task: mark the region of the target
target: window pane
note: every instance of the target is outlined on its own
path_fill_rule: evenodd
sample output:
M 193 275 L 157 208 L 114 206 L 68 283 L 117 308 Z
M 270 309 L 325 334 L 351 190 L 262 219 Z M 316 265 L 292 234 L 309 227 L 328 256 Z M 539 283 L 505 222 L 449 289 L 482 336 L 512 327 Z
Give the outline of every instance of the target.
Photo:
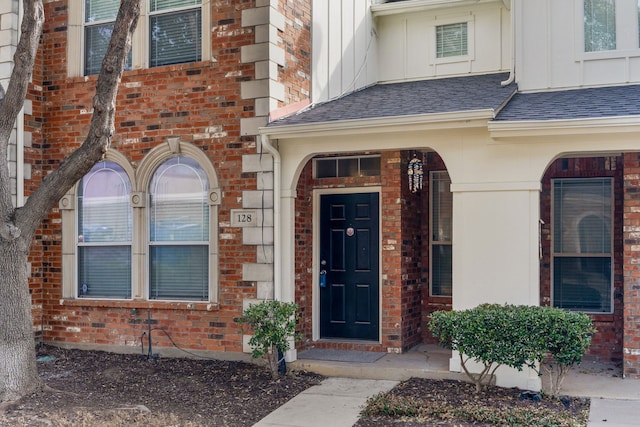
M 463 56 L 468 54 L 468 45 L 467 22 L 454 24 L 442 25 L 436 27 L 436 41 L 437 45 L 436 49 L 437 57 L 440 58 L 456 56 Z
M 150 246 L 150 299 L 184 300 L 201 301 L 208 300 L 208 245 L 203 245 L 179 246 Z
M 366 157 L 360 158 L 360 176 L 380 176 L 380 156 L 375 156 L 373 157 Z
M 176 157 L 162 164 L 154 174 L 150 185 L 151 203 L 150 209 L 151 241 L 155 242 L 166 241 L 181 241 L 185 242 L 208 241 L 209 237 L 209 208 L 207 196 L 209 187 L 207 177 L 198 163 L 186 157 Z
M 94 166 L 90 172 L 81 180 L 78 198 L 78 242 L 130 242 L 132 234 L 132 209 L 129 202 L 131 187 L 128 176 L 122 167 L 112 162 L 100 162 Z
M 612 204 L 612 181 L 608 178 L 597 178 L 595 179 L 559 179 L 554 181 L 553 190 L 554 214 L 553 218 L 554 234 L 554 252 L 572 254 L 611 254 Z
M 90 26 L 85 27 L 85 75 L 90 75 L 99 74 L 103 60 L 108 48 L 114 24 L 114 22 Z M 132 67 L 132 55 L 130 50 L 125 65 L 125 70 L 130 70 Z
M 337 159 L 319 159 L 315 161 L 315 178 L 320 178 L 337 177 Z
M 585 52 L 603 51 L 616 49 L 616 35 L 615 0 L 584 0 L 584 32 Z
M 78 296 L 90 298 L 119 298 L 126 299 L 131 298 L 131 246 L 78 246 Z
M 198 9 L 160 15 L 155 15 L 150 18 L 150 65 L 153 67 L 157 66 L 197 61 L 201 60 L 201 11 Z
M 85 0 L 85 22 L 95 22 L 107 20 L 115 20 L 120 4 L 120 0 Z
M 358 176 L 358 158 L 346 158 L 338 159 L 338 177 L 354 177 Z
M 452 296 L 452 245 L 433 245 L 431 253 L 431 291 L 433 296 Z
M 201 0 L 150 0 L 150 10 L 153 12 L 171 9 L 193 6 L 201 4 Z
M 553 265 L 554 272 L 553 276 L 554 286 L 554 306 L 568 309 L 598 312 L 611 312 L 611 267 L 612 261 L 611 257 L 555 257 Z
M 431 212 L 432 216 L 431 229 L 432 242 L 451 242 L 452 236 L 452 195 L 450 190 L 451 182 L 447 172 L 435 172 L 432 174 L 431 193 L 431 197 L 432 207 Z

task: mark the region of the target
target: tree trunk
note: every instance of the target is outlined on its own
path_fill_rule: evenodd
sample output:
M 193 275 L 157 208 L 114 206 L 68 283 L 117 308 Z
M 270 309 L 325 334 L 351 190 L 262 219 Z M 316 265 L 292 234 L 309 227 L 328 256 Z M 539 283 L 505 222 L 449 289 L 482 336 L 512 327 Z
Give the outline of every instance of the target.
M 141 0 L 122 0 L 110 41 L 97 82 L 93 105 L 94 110 L 88 134 L 83 144 L 61 163 L 57 169 L 43 177 L 39 187 L 30 195 L 23 207 L 14 209 L 11 199 L 9 171 L 7 160 L 7 148 L 17 115 L 22 107 L 33 68 L 44 20 L 43 0 L 24 0 L 24 13 L 20 38 L 14 56 L 14 67 L 4 98 L 0 100 L 0 403 L 15 400 L 43 386 L 37 372 L 27 267 L 31 240 L 39 225 L 59 199 L 93 166 L 108 149 L 114 130 L 114 122 L 116 97 L 126 58 L 131 46 L 131 39 L 139 17 Z
M 27 269 L 28 246 L 22 237 L 11 241 L 0 240 L 0 276 L 1 280 L 0 291 L 0 326 L 0 401 L 13 401 L 38 389 L 42 384 L 37 371 L 31 305 L 31 297 L 29 291 Z

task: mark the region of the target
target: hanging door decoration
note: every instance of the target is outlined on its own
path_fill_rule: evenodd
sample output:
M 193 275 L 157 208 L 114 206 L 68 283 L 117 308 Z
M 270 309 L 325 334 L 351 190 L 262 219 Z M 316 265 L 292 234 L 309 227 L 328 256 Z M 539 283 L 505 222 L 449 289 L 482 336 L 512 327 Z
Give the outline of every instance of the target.
M 423 161 L 414 154 L 413 158 L 409 161 L 407 170 L 409 190 L 413 193 L 420 191 L 423 187 Z

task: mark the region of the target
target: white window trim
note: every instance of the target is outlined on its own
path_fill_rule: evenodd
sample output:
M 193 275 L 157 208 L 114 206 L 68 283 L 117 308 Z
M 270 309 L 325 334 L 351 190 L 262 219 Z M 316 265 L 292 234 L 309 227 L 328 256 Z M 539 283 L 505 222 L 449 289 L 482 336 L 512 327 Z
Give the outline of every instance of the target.
M 208 195 L 209 209 L 209 299 L 205 301 L 191 301 L 179 300 L 180 303 L 217 303 L 219 298 L 218 294 L 219 284 L 219 253 L 218 208 L 221 201 L 221 192 L 215 168 L 204 152 L 194 145 L 172 138 L 171 140 L 156 147 L 147 154 L 136 171 L 125 156 L 113 149 L 108 150 L 104 160 L 112 161 L 120 165 L 126 172 L 131 182 L 131 195 L 130 199 L 133 210 L 132 224 L 133 234 L 131 243 L 132 255 L 132 300 L 160 302 L 173 302 L 172 300 L 156 299 L 148 299 L 149 287 L 148 256 L 149 240 L 148 219 L 146 198 L 148 185 L 155 170 L 164 161 L 179 154 L 192 158 L 200 164 L 209 179 L 209 191 Z M 77 299 L 77 220 L 76 199 L 78 188 L 77 183 L 58 203 L 62 218 L 62 297 L 66 299 Z M 81 300 L 121 300 L 125 301 L 130 299 L 98 298 L 83 298 Z
M 69 0 L 68 11 L 67 48 L 67 71 L 68 77 L 84 77 L 84 0 Z M 132 39 L 132 69 L 149 69 L 149 39 L 148 32 L 149 10 L 149 0 L 143 0 L 137 26 Z M 201 46 L 202 44 L 201 61 L 208 61 L 212 60 L 211 45 L 211 5 L 209 1 L 202 0 L 201 17 L 202 35 Z
M 429 33 L 431 36 L 430 59 L 430 63 L 433 65 L 454 63 L 461 62 L 467 62 L 475 60 L 475 28 L 474 24 L 475 20 L 475 15 L 471 14 L 466 15 L 461 15 L 457 17 L 445 18 L 434 18 L 430 26 Z M 454 56 L 439 58 L 437 56 L 437 27 L 439 26 L 453 24 L 457 24 L 460 23 L 467 23 L 467 55 Z
M 640 38 L 638 24 L 638 0 L 616 0 L 616 49 L 605 51 L 585 52 L 584 47 L 584 0 L 574 0 L 574 34 L 575 40 L 574 49 L 576 62 L 620 58 L 628 59 L 635 57 L 640 57 Z

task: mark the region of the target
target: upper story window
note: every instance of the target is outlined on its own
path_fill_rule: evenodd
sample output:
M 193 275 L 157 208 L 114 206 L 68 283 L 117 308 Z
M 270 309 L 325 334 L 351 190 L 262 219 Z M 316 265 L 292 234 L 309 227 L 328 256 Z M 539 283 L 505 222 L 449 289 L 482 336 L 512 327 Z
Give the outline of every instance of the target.
M 436 58 L 445 58 L 455 56 L 464 56 L 468 54 L 468 27 L 467 22 L 456 23 L 436 26 Z
M 140 16 L 132 41 L 132 48 L 124 69 L 136 69 L 156 67 L 166 65 L 203 61 L 211 58 L 211 38 L 202 35 L 210 34 L 211 20 L 210 7 L 204 7 L 201 0 L 142 0 Z M 120 0 L 69 0 L 68 53 L 68 76 L 74 77 L 99 73 L 110 39 L 120 3 Z
M 640 53 L 640 0 L 576 0 L 576 16 L 576 50 L 579 59 L 592 60 L 626 57 L 637 57 Z
M 150 57 L 149 61 L 150 67 L 180 63 L 200 61 L 202 56 L 202 25 L 200 0 L 150 0 L 149 32 L 150 46 Z
M 84 25 L 84 75 L 98 74 L 100 70 L 103 59 L 108 47 L 120 3 L 119 0 L 85 0 Z M 131 64 L 131 55 L 129 55 L 125 68 L 130 70 Z
M 615 0 L 584 0 L 584 48 L 585 52 L 591 52 L 611 50 L 616 49 L 616 5 Z

